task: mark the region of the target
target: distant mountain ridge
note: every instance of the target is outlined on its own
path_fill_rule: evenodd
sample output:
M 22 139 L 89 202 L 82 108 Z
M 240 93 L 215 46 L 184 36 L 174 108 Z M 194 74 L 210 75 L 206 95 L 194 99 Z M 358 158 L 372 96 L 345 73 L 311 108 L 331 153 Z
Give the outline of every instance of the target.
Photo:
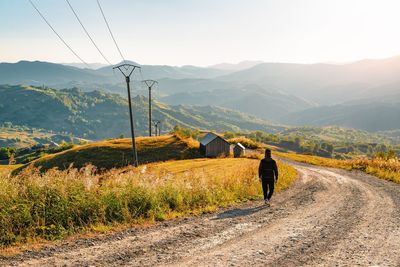
M 400 86 L 400 56 L 378 60 L 364 60 L 352 63 L 340 65 L 330 64 L 302 64 L 280 63 L 263 63 L 242 71 L 234 72 L 218 78 L 219 81 L 243 83 L 249 82 L 256 83 L 265 88 L 274 88 L 294 95 L 299 96 L 322 105 L 328 105 L 337 104 L 346 101 L 369 97 L 376 97 L 393 94 L 397 93 Z
M 396 106 L 400 101 L 400 56 L 385 59 L 363 60 L 347 64 L 305 64 L 244 62 L 237 64 L 219 64 L 207 68 L 192 66 L 176 67 L 172 66 L 142 65 L 141 73 L 137 71 L 132 80 L 132 87 L 135 94 L 147 95 L 147 88 L 140 85 L 140 79 L 159 79 L 159 86 L 155 92 L 158 98 L 171 105 L 209 105 L 218 106 L 252 114 L 257 117 L 277 123 L 315 125 L 321 126 L 333 124 L 372 131 L 387 130 L 395 130 L 400 128 L 392 114 L 399 115 Z M 34 62 L 22 61 L 17 63 L 0 63 L 0 84 L 22 84 L 39 86 L 43 85 L 58 89 L 78 87 L 86 91 L 98 90 L 126 95 L 126 89 L 124 81 L 120 73 L 112 70 L 111 65 L 96 70 L 79 68 L 44 62 Z M 371 116 L 367 119 L 360 110 L 365 110 Z M 383 112 L 387 115 L 383 117 L 376 112 Z M 363 115 L 365 120 L 356 118 Z
M 172 79 L 178 88 L 183 83 L 188 85 L 188 80 L 197 80 L 201 79 L 208 80 L 208 87 L 196 87 L 195 91 L 209 91 L 226 88 L 232 85 L 236 87 L 251 84 L 255 84 L 268 90 L 274 90 L 298 97 L 323 105 L 331 105 L 363 98 L 388 96 L 398 93 L 400 86 L 400 56 L 378 60 L 364 60 L 352 63 L 340 65 L 330 64 L 303 64 L 281 63 L 262 63 L 258 61 L 249 61 L 236 64 L 219 64 L 209 67 L 184 66 L 180 67 L 156 65 L 142 65 L 141 74 L 137 73 L 136 80 L 144 79 Z M 112 66 L 103 67 L 95 70 L 78 68 L 64 65 L 37 61 L 32 62 L 26 61 L 21 61 L 17 63 L 0 63 L 0 84 L 22 84 L 40 86 L 44 84 L 50 87 L 61 89 L 77 85 L 86 90 L 103 89 L 114 92 L 121 92 L 123 87 L 123 80 L 119 74 L 112 70 Z M 170 90 L 169 95 L 180 92 Z M 191 85 L 191 90 L 195 87 Z
M 391 103 L 373 102 L 369 103 L 352 105 L 339 105 L 319 107 L 289 114 L 281 120 L 283 122 L 287 124 L 294 125 L 319 126 L 326 126 L 335 125 L 350 128 L 354 128 L 364 130 L 371 132 L 390 131 L 400 129 L 400 102 L 396 103 Z
M 51 87 L 54 84 L 60 84 L 64 82 L 92 82 L 96 84 L 109 83 L 118 83 L 122 80 L 120 76 L 116 76 L 112 66 L 107 66 L 96 69 L 79 68 L 72 66 L 47 62 L 37 61 L 20 61 L 16 63 L 0 63 L 0 80 L 1 84 L 13 84 L 36 83 L 34 85 L 46 84 Z M 227 71 L 210 68 L 205 68 L 193 66 L 186 66 L 178 67 L 162 65 L 141 65 L 132 61 L 125 62 L 140 66 L 144 78 L 156 79 L 169 78 L 177 79 L 194 78 L 213 78 L 227 73 Z
M 236 64 L 228 63 L 223 63 L 210 66 L 208 67 L 210 68 L 223 70 L 234 71 L 238 71 L 250 68 L 263 63 L 265 62 L 261 61 L 243 61 Z
M 187 91 L 174 94 L 161 98 L 163 102 L 164 102 L 174 105 L 181 103 L 185 103 L 191 105 L 212 105 L 224 107 L 247 113 L 269 121 L 279 121 L 281 117 L 293 112 L 304 110 L 316 106 L 315 104 L 294 96 L 285 94 L 274 90 L 267 90 L 255 84 L 250 84 L 245 86 L 237 87 L 233 85 L 228 88 L 219 89 L 207 91 Z

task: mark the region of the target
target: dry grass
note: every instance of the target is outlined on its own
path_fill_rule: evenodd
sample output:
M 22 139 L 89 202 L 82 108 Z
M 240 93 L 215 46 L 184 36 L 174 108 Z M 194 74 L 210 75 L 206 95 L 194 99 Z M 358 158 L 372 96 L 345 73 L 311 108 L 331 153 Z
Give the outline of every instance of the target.
M 24 165 L 20 164 L 17 164 L 15 165 L 0 165 L 0 171 L 11 171 L 20 167 Z
M 258 161 L 249 159 L 200 159 L 168 162 L 143 166 L 137 169 L 130 167 L 112 170 L 101 173 L 95 172 L 91 165 L 80 170 L 72 169 L 61 171 L 54 169 L 44 173 L 28 168 L 15 176 L 0 175 L 0 246 L 9 246 L 16 243 L 24 243 L 34 240 L 42 239 L 53 240 L 84 231 L 90 231 L 135 223 L 142 223 L 157 220 L 163 220 L 187 214 L 213 210 L 219 207 L 261 197 L 261 187 L 257 177 Z M 278 191 L 287 187 L 296 177 L 295 169 L 286 164 L 279 163 L 281 176 L 277 187 Z
M 0 165 L 0 176 L 8 176 L 12 171 L 17 169 L 23 166 L 24 165 L 18 164 L 14 165 Z
M 386 160 L 378 158 L 372 159 L 365 159 L 339 160 L 325 158 L 314 156 L 304 155 L 289 153 L 275 152 L 275 154 L 281 157 L 297 161 L 311 164 L 315 165 L 335 168 L 339 168 L 349 170 L 360 170 L 383 179 L 398 183 L 400 183 L 400 163 L 399 159 L 394 159 Z
M 321 166 L 336 168 L 340 168 L 348 170 L 351 170 L 352 168 L 351 164 L 349 164 L 349 161 L 332 159 L 315 156 L 292 153 L 287 153 L 274 151 L 273 153 L 278 156 L 284 158 L 285 158 L 296 161 L 310 164 L 314 165 Z

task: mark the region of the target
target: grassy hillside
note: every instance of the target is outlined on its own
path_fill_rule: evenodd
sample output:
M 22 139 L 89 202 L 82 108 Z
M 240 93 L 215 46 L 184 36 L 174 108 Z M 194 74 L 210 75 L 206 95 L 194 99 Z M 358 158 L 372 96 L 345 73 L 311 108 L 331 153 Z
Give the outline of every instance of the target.
M 97 91 L 87 93 L 77 89 L 64 90 L 58 91 L 53 89 L 24 86 L 0 86 L 0 123 L 10 122 L 14 125 L 23 125 L 32 128 L 39 128 L 95 140 L 116 137 L 121 135 L 130 136 L 130 131 L 127 99 L 118 95 L 104 93 Z M 153 118 L 161 121 L 163 132 L 171 130 L 177 124 L 192 128 L 200 128 L 219 131 L 229 130 L 233 131 L 260 130 L 271 132 L 280 127 L 271 125 L 264 121 L 237 111 L 209 106 L 205 107 L 170 106 L 154 101 L 153 106 Z M 147 135 L 148 119 L 148 99 L 138 96 L 133 99 L 133 105 L 137 135 Z
M 88 141 L 78 138 L 76 138 L 70 135 L 54 133 L 43 129 L 39 129 L 31 128 L 20 126 L 15 126 L 1 127 L 0 125 L 0 147 L 12 147 L 18 149 L 26 148 L 31 147 L 37 145 L 43 145 L 51 143 L 49 142 L 54 142 L 58 144 L 65 142 L 72 142 L 76 144 Z
M 261 195 L 261 186 L 257 176 L 258 160 L 226 158 L 228 159 L 199 159 L 152 164 L 138 168 L 128 168 L 108 171 L 100 174 L 94 172 L 90 166 L 80 172 L 73 170 L 59 171 L 53 170 L 43 174 L 28 169 L 16 176 L 10 177 L 6 174 L 0 174 L 0 247 L 41 239 L 55 240 L 79 232 L 109 229 L 115 226 L 128 225 L 157 220 L 163 220 L 189 214 L 213 211 L 217 208 L 248 200 L 259 199 Z M 286 164 L 279 162 L 280 174 L 277 191 L 287 188 L 296 176 L 295 169 Z
M 81 168 L 90 164 L 101 170 L 124 167 L 132 163 L 132 144 L 131 139 L 113 139 L 75 147 L 69 150 L 43 157 L 31 163 L 33 166 L 38 167 L 43 171 L 56 167 L 62 170 L 68 168 L 71 164 L 76 168 Z M 179 160 L 192 158 L 196 158 L 201 156 L 198 151 L 198 143 L 189 139 L 181 139 L 173 135 L 154 137 L 140 137 L 136 139 L 139 163 L 142 164 L 146 163 L 173 160 Z

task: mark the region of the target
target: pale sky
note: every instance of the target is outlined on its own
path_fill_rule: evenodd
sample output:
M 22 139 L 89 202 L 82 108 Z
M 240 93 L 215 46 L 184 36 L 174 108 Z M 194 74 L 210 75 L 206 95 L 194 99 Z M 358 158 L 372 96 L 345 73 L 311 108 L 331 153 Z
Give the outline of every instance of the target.
M 400 0 L 117 0 L 100 0 L 111 27 L 125 57 L 142 64 L 195 65 L 204 66 L 224 62 L 238 62 L 244 60 L 261 60 L 269 62 L 294 62 L 303 63 L 326 62 L 347 62 L 367 58 L 381 58 L 400 55 Z M 27 0 L 0 0 L 0 62 L 15 62 L 21 60 L 36 60 L 56 62 L 80 62 L 59 40 L 42 20 Z M 33 0 L 59 33 L 84 60 L 91 63 L 104 61 L 90 42 L 64 0 Z M 95 0 L 69 0 L 98 45 L 113 64 L 121 60 L 103 21 Z

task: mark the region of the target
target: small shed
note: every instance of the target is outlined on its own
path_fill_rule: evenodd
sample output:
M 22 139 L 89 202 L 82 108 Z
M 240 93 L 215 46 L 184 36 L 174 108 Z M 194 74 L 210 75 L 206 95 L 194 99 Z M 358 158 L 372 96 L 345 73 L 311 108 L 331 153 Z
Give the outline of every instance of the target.
M 230 143 L 223 138 L 214 133 L 210 132 L 200 139 L 200 152 L 207 157 L 229 156 L 230 152 Z
M 234 147 L 233 149 L 234 157 L 237 158 L 242 156 L 245 155 L 245 151 L 246 149 L 241 143 L 237 143 Z

